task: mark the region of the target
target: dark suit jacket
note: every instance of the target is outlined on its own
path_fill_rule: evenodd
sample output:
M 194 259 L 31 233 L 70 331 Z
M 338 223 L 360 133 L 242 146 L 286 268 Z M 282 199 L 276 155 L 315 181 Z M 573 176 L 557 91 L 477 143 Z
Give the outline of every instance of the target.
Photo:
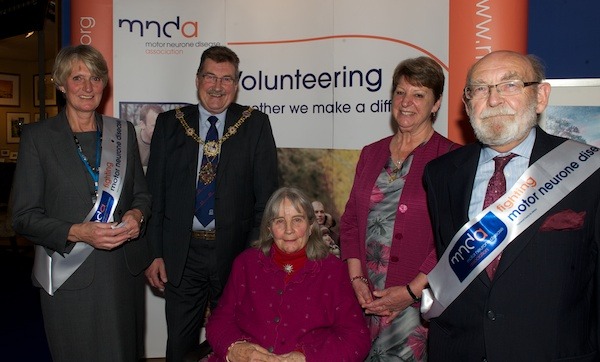
M 215 204 L 216 236 L 216 255 L 221 281 L 225 285 L 234 258 L 248 246 L 248 242 L 258 238 L 258 231 L 266 202 L 278 185 L 276 148 L 268 116 L 254 109 L 251 115 L 238 129 L 237 133 L 223 143 L 217 170 Z M 180 283 L 189 247 L 195 206 L 195 194 L 197 181 L 198 143 L 188 136 L 175 116 L 175 110 L 159 114 L 152 139 L 147 176 L 150 191 L 153 196 L 152 206 L 153 216 L 148 225 L 147 235 L 153 250 L 154 257 L 162 257 L 165 263 L 169 282 L 175 285 Z M 199 111 L 197 105 L 182 107 L 186 122 L 198 133 L 199 121 Z M 228 108 L 225 123 L 225 131 L 239 119 L 246 107 L 234 103 Z
M 484 357 L 488 361 L 551 361 L 566 359 L 570 361 L 598 361 L 598 320 L 599 308 L 598 245 L 600 241 L 600 172 L 596 171 L 592 176 L 562 200 L 513 241 L 504 251 L 493 281 L 483 271 L 439 317 L 431 320 L 429 336 L 429 361 L 481 361 Z M 440 257 L 457 231 L 468 221 L 468 211 L 481 145 L 471 144 L 434 160 L 425 169 L 425 178 L 437 252 Z M 550 216 L 566 210 L 572 210 L 585 215 L 583 226 L 574 229 L 540 230 L 542 223 Z M 531 164 L 562 143 L 565 139 L 552 136 L 537 128 L 537 134 L 531 157 Z
M 73 245 L 67 238 L 70 227 L 75 223 L 81 223 L 93 206 L 90 192 L 93 188 L 93 183 L 84 165 L 79 157 L 65 113 L 61 112 L 58 116 L 36 123 L 24 126 L 21 139 L 18 162 L 15 174 L 13 189 L 13 226 L 16 232 L 22 235 L 36 244 L 41 245 L 52 251 L 63 253 L 70 251 Z M 150 199 L 139 157 L 134 127 L 131 123 L 126 122 L 128 127 L 127 169 L 122 193 L 114 215 L 116 221 L 120 221 L 125 212 L 133 208 L 139 208 L 146 217 L 150 217 Z M 136 275 L 146 268 L 151 260 L 148 246 L 145 240 L 139 239 L 124 244 L 127 266 L 132 275 Z M 60 289 L 80 289 L 88 286 L 94 279 L 95 250 L 72 276 L 62 285 Z

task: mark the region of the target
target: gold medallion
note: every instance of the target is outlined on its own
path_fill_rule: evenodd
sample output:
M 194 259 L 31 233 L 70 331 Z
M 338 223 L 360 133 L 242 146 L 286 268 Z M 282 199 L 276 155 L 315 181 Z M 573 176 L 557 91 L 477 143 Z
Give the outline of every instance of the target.
M 226 133 L 217 141 L 211 141 L 205 142 L 187 122 L 182 111 L 178 106 L 175 110 L 175 115 L 184 129 L 185 134 L 191 138 L 203 147 L 203 154 L 207 157 L 207 161 L 201 168 L 198 175 L 199 180 L 205 185 L 207 185 L 214 181 L 216 176 L 216 170 L 218 163 L 217 159 L 214 166 L 212 163 L 220 153 L 222 144 L 231 137 L 236 134 L 238 129 L 246 120 L 251 115 L 253 108 L 249 107 L 242 112 L 242 116 L 237 120 L 235 124 L 228 128 Z
M 208 157 L 213 158 L 220 154 L 220 144 L 215 141 L 209 141 L 204 144 L 203 148 L 204 154 Z

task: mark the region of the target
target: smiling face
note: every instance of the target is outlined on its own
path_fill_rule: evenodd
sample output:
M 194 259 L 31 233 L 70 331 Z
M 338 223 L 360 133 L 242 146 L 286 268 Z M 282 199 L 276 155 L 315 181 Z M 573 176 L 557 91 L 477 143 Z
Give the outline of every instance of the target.
M 439 110 L 441 102 L 441 98 L 436 101 L 432 90 L 428 87 L 411 85 L 403 75 L 399 81 L 393 93 L 392 104 L 392 114 L 401 132 L 415 132 L 432 126 L 431 114 Z
M 469 100 L 463 99 L 472 126 L 478 139 L 483 143 L 500 152 L 509 151 L 525 139 L 531 130 L 537 123 L 537 115 L 543 111 L 547 105 L 550 88 L 547 82 L 523 88 L 522 93 L 508 96 L 500 95 L 493 86 L 488 96 L 481 99 Z M 540 81 L 535 78 L 533 69 L 527 58 L 516 53 L 508 52 L 496 52 L 488 55 L 475 64 L 470 74 L 469 84 L 492 85 L 511 80 L 520 80 L 524 82 Z
M 67 108 L 77 112 L 92 112 L 97 108 L 101 101 L 105 84 L 100 76 L 92 74 L 87 66 L 80 60 L 75 60 L 72 65 L 71 71 L 63 85 L 58 89 L 65 94 Z
M 291 253 L 296 252 L 304 248 L 307 244 L 310 233 L 310 227 L 307 215 L 303 210 L 297 210 L 292 202 L 288 198 L 284 198 L 280 204 L 278 214 L 270 223 L 269 230 L 273 236 L 273 239 L 278 248 L 285 253 Z
M 196 77 L 196 85 L 200 102 L 203 107 L 212 114 L 219 114 L 226 110 L 230 104 L 234 101 L 238 86 L 235 66 L 229 62 L 217 62 L 211 59 L 207 59 L 204 64 L 202 69 Z M 204 79 L 203 74 L 211 74 L 219 78 L 228 77 L 237 80 L 229 85 L 225 84 L 219 79 L 214 82 Z

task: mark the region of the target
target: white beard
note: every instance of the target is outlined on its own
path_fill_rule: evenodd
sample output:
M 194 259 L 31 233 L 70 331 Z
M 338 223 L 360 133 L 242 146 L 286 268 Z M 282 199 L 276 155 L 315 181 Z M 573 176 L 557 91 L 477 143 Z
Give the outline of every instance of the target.
M 534 99 L 527 107 L 521 115 L 508 108 L 496 109 L 491 110 L 487 109 L 482 112 L 479 118 L 470 117 L 470 122 L 479 141 L 486 145 L 493 146 L 502 146 L 525 138 L 531 129 L 536 126 L 537 122 L 536 103 Z M 489 117 L 501 115 L 507 116 L 503 119 L 495 120 Z M 512 119 L 507 120 L 510 116 Z

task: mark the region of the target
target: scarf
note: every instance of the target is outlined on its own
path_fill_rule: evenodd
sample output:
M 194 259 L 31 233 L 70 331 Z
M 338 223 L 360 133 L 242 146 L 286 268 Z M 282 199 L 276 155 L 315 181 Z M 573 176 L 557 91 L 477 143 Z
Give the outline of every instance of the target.
M 286 284 L 290 280 L 292 276 L 304 266 L 307 260 L 306 251 L 305 247 L 298 251 L 291 253 L 286 253 L 279 249 L 274 242 L 272 249 L 272 258 L 275 264 L 278 266 L 286 273 L 285 280 Z

